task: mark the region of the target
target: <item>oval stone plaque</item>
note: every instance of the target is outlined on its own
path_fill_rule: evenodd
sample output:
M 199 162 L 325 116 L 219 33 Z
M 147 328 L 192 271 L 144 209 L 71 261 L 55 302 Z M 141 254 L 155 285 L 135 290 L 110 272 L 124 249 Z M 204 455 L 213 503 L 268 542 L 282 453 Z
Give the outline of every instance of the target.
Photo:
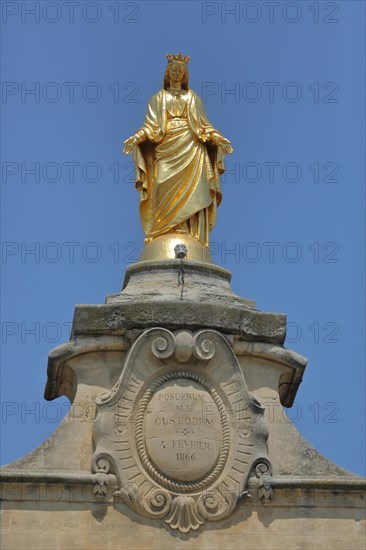
M 177 378 L 171 381 L 166 382 L 157 389 L 147 407 L 143 425 L 144 438 L 146 450 L 150 460 L 159 471 L 175 481 L 192 482 L 200 479 L 208 474 L 216 465 L 220 452 L 222 441 L 222 426 L 219 411 L 216 404 L 207 390 L 195 381 Z

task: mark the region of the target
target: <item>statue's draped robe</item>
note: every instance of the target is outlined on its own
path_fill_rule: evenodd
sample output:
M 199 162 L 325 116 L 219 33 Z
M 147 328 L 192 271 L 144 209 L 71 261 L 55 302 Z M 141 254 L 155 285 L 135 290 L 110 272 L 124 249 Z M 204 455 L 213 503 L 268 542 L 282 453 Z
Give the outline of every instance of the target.
M 172 95 L 164 90 L 160 90 L 149 102 L 145 121 L 142 127 L 148 138 L 135 149 L 133 157 L 136 168 L 136 186 L 140 193 L 140 215 L 147 241 L 162 235 L 173 232 L 190 233 L 208 246 L 209 232 L 215 224 L 217 207 L 221 201 L 221 193 L 219 176 L 224 170 L 223 154 L 218 147 L 208 142 L 204 143 L 200 140 L 205 132 L 214 132 L 220 135 L 207 119 L 202 101 L 191 89 L 179 99 L 174 99 Z

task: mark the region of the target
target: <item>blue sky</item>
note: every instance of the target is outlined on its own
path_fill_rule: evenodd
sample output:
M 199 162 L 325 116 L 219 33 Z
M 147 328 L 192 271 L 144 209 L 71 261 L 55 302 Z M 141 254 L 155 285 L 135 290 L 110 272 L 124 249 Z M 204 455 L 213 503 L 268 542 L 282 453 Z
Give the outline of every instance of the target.
M 322 453 L 341 466 L 360 474 L 365 474 L 364 285 L 364 60 L 365 6 L 363 2 L 241 2 L 122 2 L 114 1 L 75 3 L 51 2 L 2 2 L 2 150 L 2 262 L 1 463 L 5 464 L 36 448 L 55 428 L 68 407 L 65 398 L 51 404 L 43 400 L 48 352 L 68 339 L 75 303 L 103 303 L 105 295 L 120 290 L 127 265 L 136 260 L 143 242 L 132 175 L 131 159 L 121 156 L 121 143 L 142 124 L 148 99 L 161 87 L 167 52 L 181 52 L 190 55 L 190 86 L 203 97 L 210 121 L 233 143 L 234 153 L 227 161 L 228 174 L 223 182 L 223 200 L 212 236 L 214 262 L 232 271 L 232 287 L 237 294 L 257 301 L 258 310 L 288 314 L 287 346 L 310 360 L 294 406 L 288 414 L 302 434 Z

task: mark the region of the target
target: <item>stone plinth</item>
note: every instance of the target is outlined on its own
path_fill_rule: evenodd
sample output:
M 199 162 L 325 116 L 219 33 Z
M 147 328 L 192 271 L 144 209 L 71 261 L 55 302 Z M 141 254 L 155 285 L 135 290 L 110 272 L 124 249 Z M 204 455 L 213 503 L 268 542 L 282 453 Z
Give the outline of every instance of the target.
M 122 292 L 107 296 L 105 305 L 76 305 L 71 341 L 50 352 L 45 396 L 49 401 L 65 394 L 74 405 L 54 434 L 33 452 L 1 470 L 3 503 L 2 546 L 8 549 L 33 548 L 190 548 L 363 548 L 362 520 L 366 481 L 342 469 L 323 457 L 302 437 L 283 412 L 282 406 L 292 406 L 306 366 L 306 359 L 284 347 L 286 315 L 258 312 L 253 301 L 236 296 L 230 288 L 230 272 L 213 265 L 186 260 L 142 261 L 128 268 Z

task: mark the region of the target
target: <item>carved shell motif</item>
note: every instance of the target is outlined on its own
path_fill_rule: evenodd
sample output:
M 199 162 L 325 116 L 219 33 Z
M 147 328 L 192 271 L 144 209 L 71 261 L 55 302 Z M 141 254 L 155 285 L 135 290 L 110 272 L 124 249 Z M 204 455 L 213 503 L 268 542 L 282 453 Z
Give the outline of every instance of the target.
M 178 529 L 185 534 L 191 530 L 197 530 L 204 522 L 199 513 L 198 512 L 195 501 L 191 496 L 185 495 L 181 495 L 174 499 L 169 513 L 165 521 L 169 524 L 172 529 Z

